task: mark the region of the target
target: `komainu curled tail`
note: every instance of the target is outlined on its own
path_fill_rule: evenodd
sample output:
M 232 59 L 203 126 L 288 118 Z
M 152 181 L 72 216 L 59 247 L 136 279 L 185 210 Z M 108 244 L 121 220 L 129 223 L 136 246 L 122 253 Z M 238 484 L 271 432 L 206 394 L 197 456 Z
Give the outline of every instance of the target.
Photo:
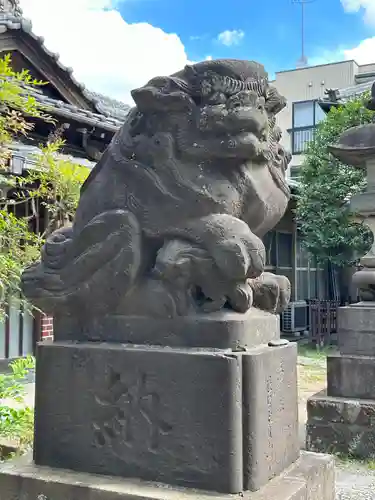
M 88 309 L 91 305 L 99 315 L 115 310 L 117 305 L 133 284 L 140 269 L 141 253 L 141 235 L 139 225 L 134 215 L 126 210 L 113 210 L 98 215 L 77 234 L 73 228 L 64 228 L 53 233 L 47 240 L 42 251 L 41 261 L 25 271 L 23 275 L 23 288 L 25 295 L 31 299 L 34 304 L 46 313 L 53 314 L 55 310 L 77 310 Z

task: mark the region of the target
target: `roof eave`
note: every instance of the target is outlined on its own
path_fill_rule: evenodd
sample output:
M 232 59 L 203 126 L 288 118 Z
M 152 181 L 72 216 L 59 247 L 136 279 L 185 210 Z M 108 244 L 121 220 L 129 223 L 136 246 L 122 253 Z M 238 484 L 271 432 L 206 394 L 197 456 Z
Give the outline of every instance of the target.
M 338 101 L 329 101 L 319 100 L 318 103 L 322 110 L 328 113 L 332 107 L 337 107 L 343 104 Z
M 110 132 L 114 133 L 120 128 L 121 124 L 119 122 L 118 124 L 110 123 L 102 119 L 99 114 L 97 117 L 90 117 L 80 113 L 57 107 L 48 105 L 43 107 L 47 113 L 76 121 L 80 123 L 88 125 L 92 127 L 97 127 Z

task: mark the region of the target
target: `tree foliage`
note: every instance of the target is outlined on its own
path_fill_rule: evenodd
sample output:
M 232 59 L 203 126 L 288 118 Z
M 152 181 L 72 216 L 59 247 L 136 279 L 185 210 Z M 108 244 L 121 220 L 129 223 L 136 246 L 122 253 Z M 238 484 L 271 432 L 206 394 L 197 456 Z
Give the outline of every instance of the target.
M 22 202 L 40 200 L 42 206 L 48 211 L 48 224 L 43 235 L 44 237 L 53 231 L 71 223 L 74 217 L 80 194 L 80 188 L 87 177 L 89 172 L 88 168 L 73 162 L 68 159 L 59 158 L 59 153 L 64 145 L 64 141 L 60 137 L 52 142 L 48 142 L 46 146 L 40 146 L 41 153 L 35 157 L 35 169 L 30 171 L 27 176 L 17 179 L 18 187 L 22 187 L 20 200 Z
M 297 218 L 304 245 L 310 254 L 314 255 L 321 264 L 329 262 L 335 265 L 344 266 L 352 263 L 365 254 L 369 246 L 371 236 L 366 228 L 356 220 L 350 212 L 348 202 L 351 196 L 363 190 L 365 183 L 365 171 L 344 164 L 335 158 L 329 153 L 328 146 L 337 143 L 341 134 L 351 127 L 372 122 L 374 113 L 365 108 L 365 102 L 369 97 L 367 93 L 359 98 L 351 100 L 343 106 L 331 108 L 326 118 L 317 128 L 314 140 L 309 144 L 301 170 L 300 180 L 301 184 L 297 204 Z
M 55 121 L 46 112 L 33 96 L 33 91 L 44 83 L 33 79 L 26 70 L 18 73 L 12 70 L 10 56 L 0 59 L 0 233 L 0 319 L 4 317 L 11 295 L 20 295 L 20 280 L 24 268 L 39 258 L 41 246 L 46 235 L 59 227 L 71 222 L 78 202 L 80 187 L 89 173 L 88 169 L 61 157 L 59 154 L 64 145 L 60 129 L 48 140 L 47 144 L 40 146 L 40 153 L 35 158 L 35 168 L 26 175 L 10 175 L 8 168 L 12 142 L 27 137 L 33 130 L 35 119 L 47 121 L 54 125 Z M 34 234 L 30 229 L 30 222 L 41 215 L 40 210 L 46 211 L 48 223 L 43 234 Z M 19 218 L 15 216 L 17 206 L 27 204 L 33 208 L 29 217 Z M 6 195 L 10 188 L 18 194 L 10 200 Z
M 33 409 L 25 405 L 25 383 L 30 372 L 35 371 L 35 358 L 29 356 L 25 358 L 20 358 L 14 361 L 9 364 L 10 373 L 6 374 L 0 374 L 0 439 L 4 438 L 15 442 L 20 449 L 22 451 L 32 445 L 33 438 L 34 420 Z M 0 454 L 0 461 L 5 458 Z

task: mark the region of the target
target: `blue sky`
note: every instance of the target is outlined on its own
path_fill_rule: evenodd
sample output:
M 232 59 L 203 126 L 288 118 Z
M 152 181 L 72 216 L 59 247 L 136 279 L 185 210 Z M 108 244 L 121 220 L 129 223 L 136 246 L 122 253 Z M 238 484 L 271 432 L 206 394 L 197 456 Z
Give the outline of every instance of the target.
M 264 64 L 271 77 L 276 71 L 294 68 L 301 54 L 301 40 L 300 7 L 290 0 L 37 0 L 20 0 L 25 16 L 32 20 L 34 33 L 44 37 L 46 46 L 51 50 L 59 53 L 61 62 L 73 68 L 75 77 L 90 88 L 131 103 L 130 90 L 144 84 L 153 76 L 170 74 L 180 69 L 189 62 L 202 60 L 208 57 L 252 59 Z M 311 64 L 319 64 L 354 58 L 360 64 L 375 62 L 375 0 L 316 0 L 306 5 L 306 53 Z
M 165 31 L 177 33 L 183 42 L 189 58 L 193 60 L 200 60 L 209 55 L 213 57 L 230 57 L 260 60 L 271 73 L 280 70 L 293 68 L 301 53 L 301 32 L 300 28 L 301 8 L 290 0 L 185 0 L 131 0 L 120 5 L 120 11 L 127 22 L 133 23 L 146 22 L 159 27 Z M 338 50 L 357 46 L 363 39 L 375 34 L 374 27 L 366 25 L 363 20 L 363 10 L 353 14 L 346 13 L 340 0 L 316 0 L 305 7 L 306 17 L 306 52 L 312 62 L 325 62 L 325 58 L 331 54 L 334 59 Z M 233 44 L 227 46 L 219 42 L 218 35 L 226 31 L 234 31 Z M 230 37 L 225 40 L 229 44 Z

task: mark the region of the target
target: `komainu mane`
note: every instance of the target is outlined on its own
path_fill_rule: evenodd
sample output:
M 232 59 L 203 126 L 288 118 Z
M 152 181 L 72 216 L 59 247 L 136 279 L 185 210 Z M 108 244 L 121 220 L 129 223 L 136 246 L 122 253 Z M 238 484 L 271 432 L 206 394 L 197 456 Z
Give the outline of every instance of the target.
M 132 93 L 136 105 L 83 186 L 80 201 L 73 226 L 56 231 L 48 239 L 43 249 L 41 261 L 24 272 L 23 279 L 24 292 L 33 303 L 47 313 L 53 314 L 57 311 L 78 316 L 91 311 L 91 315 L 147 316 L 157 318 L 169 318 L 231 309 L 244 314 L 251 306 L 277 313 L 286 306 L 290 297 L 290 284 L 286 278 L 264 273 L 265 251 L 261 238 L 278 223 L 286 209 L 290 193 L 285 180 L 285 173 L 290 157 L 280 144 L 281 133 L 275 122 L 275 116 L 286 105 L 285 100 L 269 83 L 264 67 L 254 62 L 231 60 L 215 60 L 188 66 L 172 76 L 155 78 Z

